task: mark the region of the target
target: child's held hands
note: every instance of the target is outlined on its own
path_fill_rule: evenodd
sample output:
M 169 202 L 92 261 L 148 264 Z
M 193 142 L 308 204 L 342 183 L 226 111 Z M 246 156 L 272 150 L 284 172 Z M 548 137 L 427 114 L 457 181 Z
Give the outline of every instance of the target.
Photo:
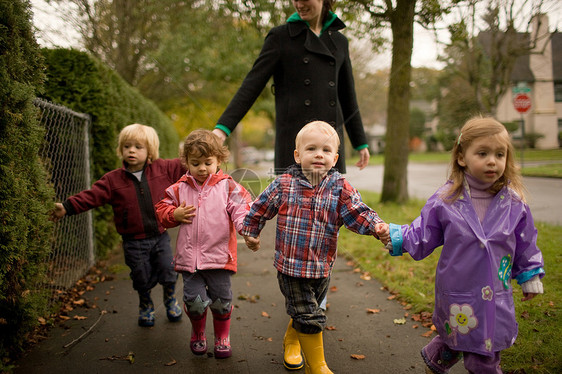
M 260 241 L 259 237 L 255 238 L 250 236 L 243 235 L 244 239 L 246 244 L 249 249 L 255 252 L 259 250 L 260 248 Z
M 62 203 L 55 203 L 55 207 L 53 211 L 50 212 L 50 216 L 49 219 L 54 222 L 58 222 L 61 218 L 65 216 L 67 212 Z
M 377 223 L 375 226 L 375 231 L 378 236 L 380 241 L 385 245 L 390 241 L 390 237 L 389 226 L 387 223 Z
M 180 204 L 181 205 L 176 208 L 173 213 L 174 218 L 177 222 L 185 224 L 189 224 L 192 223 L 196 208 L 190 204 L 188 207 L 185 201 Z

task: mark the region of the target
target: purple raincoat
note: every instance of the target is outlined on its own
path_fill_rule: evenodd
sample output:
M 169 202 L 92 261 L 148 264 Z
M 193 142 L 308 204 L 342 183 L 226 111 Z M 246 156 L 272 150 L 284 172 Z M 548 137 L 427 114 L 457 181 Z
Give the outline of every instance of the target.
M 521 284 L 538 274 L 544 276 L 542 255 L 536 244 L 537 232 L 528 206 L 522 202 L 514 191 L 507 187 L 496 193 L 481 224 L 466 189 L 455 203 L 449 204 L 442 200 L 441 194 L 450 187 L 450 182 L 438 190 L 427 202 L 418 218 L 410 225 L 397 226 L 391 223 L 392 255 L 401 255 L 405 250 L 417 261 L 430 255 L 436 247 L 444 246 L 436 269 L 435 292 L 435 310 L 433 314 L 433 321 L 437 331 L 451 349 L 459 351 L 467 351 L 489 356 L 513 345 L 517 335 L 517 329 L 511 283 L 512 276 Z

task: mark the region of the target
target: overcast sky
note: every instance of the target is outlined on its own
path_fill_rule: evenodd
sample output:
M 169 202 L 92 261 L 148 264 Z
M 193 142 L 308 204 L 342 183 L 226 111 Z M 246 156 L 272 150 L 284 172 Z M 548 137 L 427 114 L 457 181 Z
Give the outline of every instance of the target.
M 64 21 L 61 15 L 62 12 L 54 10 L 55 4 L 49 5 L 43 0 L 31 0 L 34 14 L 34 23 L 39 31 L 36 36 L 40 45 L 44 46 L 79 47 L 79 35 L 69 24 Z M 432 34 L 415 23 L 414 43 L 414 47 L 412 59 L 412 66 L 417 67 L 425 66 L 435 68 L 442 68 L 441 64 L 437 62 L 437 57 L 439 48 Z M 372 66 L 379 68 L 389 67 L 390 63 L 390 50 L 386 53 L 380 54 L 372 56 Z M 549 13 L 551 28 L 559 23 L 562 17 L 558 7 L 556 14 Z M 446 39 L 446 35 L 440 38 Z M 440 35 L 447 34 L 445 32 Z

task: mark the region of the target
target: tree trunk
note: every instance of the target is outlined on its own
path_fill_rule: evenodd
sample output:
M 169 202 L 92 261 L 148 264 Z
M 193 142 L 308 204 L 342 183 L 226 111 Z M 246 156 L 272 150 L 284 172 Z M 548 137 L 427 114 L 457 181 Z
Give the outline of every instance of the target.
M 398 0 L 397 5 L 391 16 L 391 26 L 393 38 L 392 45 L 392 60 L 390 76 L 387 115 L 387 124 L 383 187 L 381 201 L 406 202 L 408 199 L 407 178 L 409 127 L 410 118 L 409 113 L 411 69 L 411 62 L 413 42 L 414 11 L 416 0 Z

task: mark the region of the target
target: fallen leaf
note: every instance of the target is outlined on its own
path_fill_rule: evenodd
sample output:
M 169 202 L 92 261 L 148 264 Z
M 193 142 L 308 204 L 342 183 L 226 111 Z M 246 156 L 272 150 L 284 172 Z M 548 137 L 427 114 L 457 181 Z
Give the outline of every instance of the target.
M 337 286 L 332 286 L 331 288 L 330 286 L 330 291 L 333 292 L 337 292 L 338 290 Z
M 61 315 L 59 315 L 59 318 L 65 321 L 71 319 L 69 316 Z
M 272 342 L 274 340 L 270 337 L 266 339 L 268 342 Z
M 373 309 L 367 308 L 366 310 L 368 314 L 375 314 L 380 313 L 380 309 Z
M 85 300 L 83 299 L 78 299 L 80 300 L 75 300 L 74 299 L 73 304 L 77 305 L 81 305 L 85 304 Z
M 347 266 L 352 267 L 355 265 L 354 261 L 347 261 L 346 264 Z
M 173 359 L 171 361 L 165 364 L 165 366 L 172 366 L 178 363 L 177 362 L 177 361 Z
M 422 334 L 422 336 L 427 337 L 431 336 L 433 333 L 433 332 L 434 331 L 431 330 L 427 331 L 428 332 Z
M 263 311 L 261 313 L 262 318 L 263 317 L 270 318 L 270 316 L 267 312 Z
M 363 273 L 360 277 L 361 279 L 366 280 L 371 280 L 371 277 L 369 273 L 367 272 Z
M 324 329 L 332 331 L 337 329 L 336 328 L 335 326 L 334 326 L 328 326 Z
M 415 329 L 419 328 L 419 325 L 415 324 L 411 327 Z
M 42 317 L 39 317 L 38 320 L 41 325 L 45 325 L 46 324 L 46 320 Z
M 525 319 L 529 319 L 529 312 L 527 311 L 523 311 L 521 314 L 521 318 Z
M 387 300 L 392 300 L 396 298 L 396 295 L 392 295 L 388 297 L 387 296 Z
M 74 318 L 72 319 L 77 320 L 84 320 L 88 318 L 85 316 L 80 316 L 76 315 L 72 317 Z
M 398 319 L 394 319 L 394 324 L 400 325 L 404 325 L 406 323 L 406 319 L 405 318 L 402 318 Z
M 432 325 L 431 328 L 432 331 L 436 331 L 436 329 L 435 325 Z
M 364 360 L 366 358 L 365 355 L 357 354 L 351 354 L 351 358 L 358 360 Z

